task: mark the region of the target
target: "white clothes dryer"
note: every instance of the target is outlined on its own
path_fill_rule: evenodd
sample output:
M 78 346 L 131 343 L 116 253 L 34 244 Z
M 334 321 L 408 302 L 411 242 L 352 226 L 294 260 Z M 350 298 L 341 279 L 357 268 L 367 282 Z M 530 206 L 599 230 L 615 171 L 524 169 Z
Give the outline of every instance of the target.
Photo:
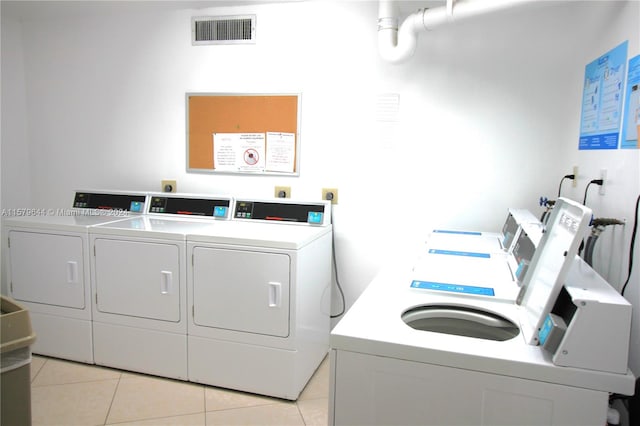
M 236 200 L 233 220 L 221 227 L 210 228 L 211 232 L 187 235 L 187 254 L 192 266 L 188 271 L 188 302 L 190 311 L 188 334 L 189 380 L 196 382 L 292 400 L 296 399 L 328 351 L 330 323 L 330 305 L 332 230 L 330 222 L 330 204 L 326 202 L 301 203 L 293 201 Z
M 90 232 L 93 302 L 93 332 L 96 364 L 178 379 L 187 380 L 187 300 L 186 279 L 188 266 L 185 246 L 186 236 L 217 225 L 216 219 L 226 220 L 230 217 L 232 198 L 178 194 L 151 194 L 146 215 L 128 220 L 96 226 Z
M 35 216 L 8 217 L 3 222 L 7 256 L 7 280 L 9 287 L 9 295 L 29 309 L 32 325 L 37 337 L 31 349 L 34 353 L 88 363 L 94 363 L 93 343 L 91 325 L 91 298 L 88 229 L 96 225 L 124 220 L 133 215 L 144 211 L 146 195 L 142 193 L 87 191 L 76 191 L 72 209 L 25 210 L 25 214 L 31 210 Z

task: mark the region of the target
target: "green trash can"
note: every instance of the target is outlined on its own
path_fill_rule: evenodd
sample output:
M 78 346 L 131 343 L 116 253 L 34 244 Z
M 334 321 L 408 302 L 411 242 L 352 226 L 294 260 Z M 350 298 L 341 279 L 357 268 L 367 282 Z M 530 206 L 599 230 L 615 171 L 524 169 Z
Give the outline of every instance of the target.
M 31 388 L 30 384 L 31 346 L 35 339 L 35 335 L 32 330 L 31 323 L 28 310 L 9 298 L 1 296 L 0 309 L 1 313 L 0 320 L 0 392 L 1 405 L 0 410 L 0 422 L 1 426 L 26 425 L 31 425 Z

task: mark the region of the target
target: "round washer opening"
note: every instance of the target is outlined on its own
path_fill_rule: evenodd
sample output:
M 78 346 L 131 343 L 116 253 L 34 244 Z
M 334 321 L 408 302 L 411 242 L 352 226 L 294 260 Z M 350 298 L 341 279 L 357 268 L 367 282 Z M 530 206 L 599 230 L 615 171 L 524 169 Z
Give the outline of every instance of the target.
M 447 305 L 426 305 L 409 309 L 402 314 L 402 320 L 409 326 L 417 330 L 433 332 L 498 341 L 506 341 L 519 335 L 520 330 L 513 322 L 497 314 L 465 306 Z

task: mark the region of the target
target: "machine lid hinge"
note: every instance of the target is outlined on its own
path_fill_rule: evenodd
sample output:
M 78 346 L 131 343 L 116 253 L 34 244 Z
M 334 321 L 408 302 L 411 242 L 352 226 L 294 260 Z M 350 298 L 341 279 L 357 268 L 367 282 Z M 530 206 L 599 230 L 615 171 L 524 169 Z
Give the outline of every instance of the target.
M 192 318 L 195 319 L 195 307 L 196 306 L 192 305 Z
M 193 253 L 192 254 L 192 266 L 196 265 L 193 263 L 195 262 L 194 257 L 195 257 Z
M 10 290 L 12 294 L 13 292 L 13 283 L 11 280 L 10 285 Z
M 95 304 L 98 305 L 98 295 L 96 292 L 95 297 Z
M 7 237 L 8 243 L 8 248 L 10 248 L 10 237 Z
M 96 249 L 95 244 L 93 248 L 93 254 L 95 258 L 96 255 Z

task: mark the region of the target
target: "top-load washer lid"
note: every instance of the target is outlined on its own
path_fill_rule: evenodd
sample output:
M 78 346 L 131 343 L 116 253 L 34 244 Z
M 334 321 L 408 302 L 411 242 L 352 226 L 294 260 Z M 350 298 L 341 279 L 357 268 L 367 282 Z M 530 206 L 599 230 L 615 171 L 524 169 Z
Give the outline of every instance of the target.
M 497 257 L 480 253 L 454 252 L 431 249 L 418 259 L 412 269 L 413 275 L 411 283 L 411 288 L 418 291 L 443 292 L 464 296 L 475 297 L 484 297 L 513 303 L 516 299 L 519 291 L 518 286 L 514 279 L 510 266 L 502 254 Z
M 539 219 L 535 216 L 529 210 L 525 209 L 509 208 L 509 213 L 515 220 L 519 225 L 540 225 L 541 223 Z
M 528 344 L 538 345 L 537 331 L 542 327 L 545 318 L 551 310 L 568 274 L 573 260 L 578 251 L 579 246 L 588 229 L 592 213 L 590 209 L 576 202 L 563 198 L 559 198 L 555 205 L 542 238 L 524 278 L 523 286 L 516 302 L 519 306 L 519 318 L 521 330 Z
M 479 232 L 435 229 L 428 236 L 426 242 L 427 247 L 444 250 L 461 251 L 480 253 L 504 253 L 502 245 L 503 236 L 499 233 L 487 232 Z
M 434 229 L 429 235 L 426 242 L 429 247 L 447 250 L 456 250 L 472 252 L 476 252 L 499 253 L 503 252 L 511 254 L 524 227 L 530 228 L 541 225 L 539 221 L 527 210 L 509 208 L 505 221 L 500 232 L 485 232 L 467 231 L 444 229 Z

